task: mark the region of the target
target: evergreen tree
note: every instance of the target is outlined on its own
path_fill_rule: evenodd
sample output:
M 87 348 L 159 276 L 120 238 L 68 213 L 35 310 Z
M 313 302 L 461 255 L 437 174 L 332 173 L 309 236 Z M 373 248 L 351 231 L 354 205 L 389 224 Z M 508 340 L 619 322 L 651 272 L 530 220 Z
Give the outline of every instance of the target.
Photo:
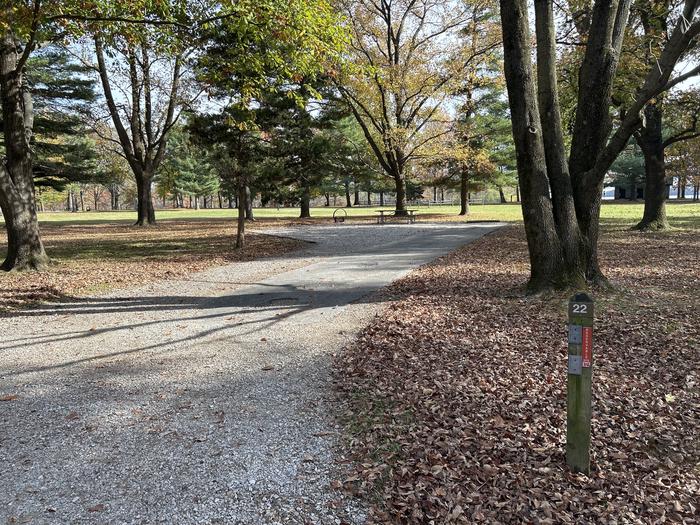
M 164 169 L 170 176 L 172 183 L 172 191 L 193 198 L 193 207 L 198 209 L 200 205 L 200 198 L 208 196 L 218 192 L 219 188 L 219 178 L 206 151 L 191 140 L 190 135 L 184 130 L 179 128 L 173 131 L 167 149 Z
M 354 144 L 349 143 L 346 130 L 342 124 L 343 113 L 329 92 L 323 101 L 314 100 L 315 95 L 326 87 L 318 81 L 314 87 L 304 83 L 294 86 L 293 91 L 281 90 L 261 97 L 257 120 L 267 136 L 265 154 L 268 158 L 263 165 L 262 177 L 276 193 L 276 200 L 285 200 L 301 206 L 300 218 L 310 218 L 310 201 L 313 196 L 320 194 L 330 181 L 344 178 L 346 187 L 350 179 L 357 183 L 367 170 L 364 164 L 357 162 L 358 152 Z
M 34 129 L 32 139 L 34 181 L 36 185 L 62 190 L 68 182 L 86 181 L 93 177 L 95 169 L 95 156 L 94 144 L 86 137 L 88 133 L 85 117 L 96 98 L 94 82 L 89 75 L 90 70 L 72 58 L 66 50 L 55 45 L 35 52 L 28 60 L 26 67 L 26 81 L 33 100 L 34 110 Z

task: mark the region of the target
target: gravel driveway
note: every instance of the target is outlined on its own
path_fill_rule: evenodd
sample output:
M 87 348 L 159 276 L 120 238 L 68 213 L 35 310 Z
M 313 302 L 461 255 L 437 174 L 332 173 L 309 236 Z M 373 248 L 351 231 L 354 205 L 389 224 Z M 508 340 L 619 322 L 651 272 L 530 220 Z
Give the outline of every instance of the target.
M 363 523 L 365 512 L 360 504 L 330 489 L 330 482 L 342 474 L 337 471 L 339 441 L 329 394 L 330 357 L 355 335 L 382 306 L 372 300 L 372 292 L 421 264 L 494 230 L 498 225 L 419 224 L 374 226 L 312 226 L 265 231 L 313 241 L 304 252 L 277 258 L 234 264 L 198 273 L 185 280 L 162 282 L 109 295 L 25 310 L 1 320 L 0 369 L 0 523 L 136 523 L 319 524 Z

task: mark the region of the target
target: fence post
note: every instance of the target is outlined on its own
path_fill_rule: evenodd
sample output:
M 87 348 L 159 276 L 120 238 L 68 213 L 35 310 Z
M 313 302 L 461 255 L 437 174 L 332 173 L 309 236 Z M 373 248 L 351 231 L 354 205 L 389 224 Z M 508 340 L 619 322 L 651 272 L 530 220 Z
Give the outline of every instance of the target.
M 593 357 L 592 352 L 592 337 L 594 314 L 594 304 L 592 298 L 585 293 L 578 293 L 570 298 L 568 309 L 569 326 L 568 335 L 568 370 L 567 393 L 567 432 L 566 455 L 567 465 L 572 471 L 586 474 L 590 473 L 591 408 L 591 390 Z

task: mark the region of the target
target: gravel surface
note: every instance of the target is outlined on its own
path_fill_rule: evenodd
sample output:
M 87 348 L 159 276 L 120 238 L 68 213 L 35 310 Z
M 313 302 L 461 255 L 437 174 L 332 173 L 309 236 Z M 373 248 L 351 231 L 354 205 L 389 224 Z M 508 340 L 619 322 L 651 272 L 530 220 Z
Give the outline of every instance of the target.
M 339 438 L 329 394 L 330 356 L 350 341 L 382 305 L 372 299 L 372 292 L 417 266 L 493 230 L 499 225 L 414 225 L 298 227 L 265 232 L 312 241 L 305 251 L 277 258 L 234 264 L 194 274 L 189 279 L 168 281 L 68 303 L 52 304 L 21 311 L 2 319 L 3 333 L 0 349 L 0 523 L 162 523 L 335 524 L 363 523 L 366 514 L 361 505 L 329 487 L 339 476 Z

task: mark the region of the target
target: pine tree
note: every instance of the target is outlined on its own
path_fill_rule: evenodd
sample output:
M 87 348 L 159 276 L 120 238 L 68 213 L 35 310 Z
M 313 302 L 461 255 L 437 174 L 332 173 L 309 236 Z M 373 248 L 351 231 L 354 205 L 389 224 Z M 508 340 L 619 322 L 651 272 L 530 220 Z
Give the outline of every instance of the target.
M 88 133 L 85 117 L 89 111 L 90 104 L 95 101 L 94 80 L 89 76 L 90 70 L 73 59 L 66 50 L 53 46 L 35 53 L 27 62 L 27 80 L 34 103 L 34 132 L 32 138 L 32 146 L 35 157 L 34 164 L 34 177 L 36 186 L 46 186 L 61 190 L 69 182 L 86 181 L 94 176 L 95 168 L 95 153 L 94 144 L 85 137 Z
M 166 152 L 165 170 L 172 175 L 173 190 L 177 193 L 188 196 L 193 197 L 193 206 L 198 209 L 200 203 L 199 199 L 218 192 L 219 188 L 219 177 L 205 151 L 192 142 L 188 133 L 181 128 L 173 131 Z

